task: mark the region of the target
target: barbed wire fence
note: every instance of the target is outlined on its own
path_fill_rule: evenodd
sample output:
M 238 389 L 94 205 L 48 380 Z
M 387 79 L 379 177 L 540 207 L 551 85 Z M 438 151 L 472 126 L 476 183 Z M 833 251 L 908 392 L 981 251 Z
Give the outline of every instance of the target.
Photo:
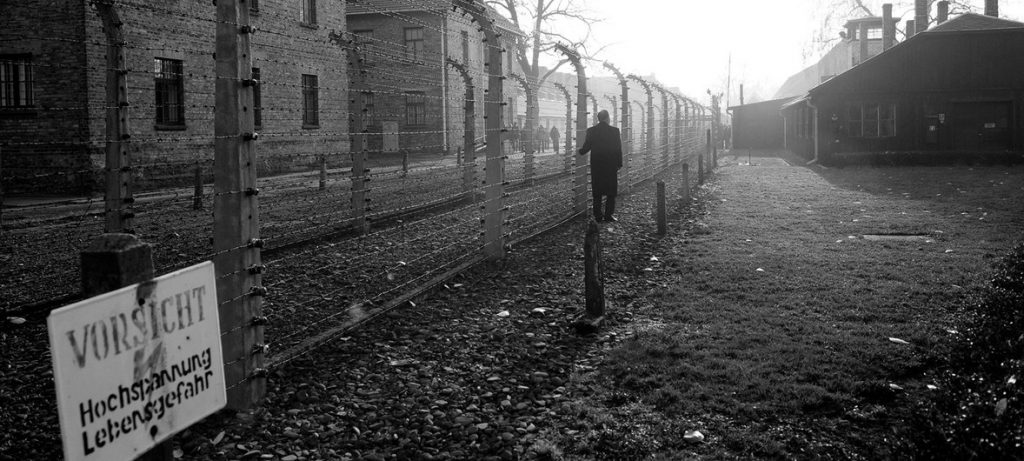
M 216 262 L 221 309 L 239 313 L 222 328 L 231 405 L 240 409 L 258 403 L 266 374 L 481 261 L 502 258 L 510 247 L 587 212 L 589 158 L 575 154 L 584 131 L 606 99 L 612 105 L 623 131 L 625 188 L 636 187 L 706 154 L 704 133 L 712 124 L 704 106 L 635 75 L 625 76 L 611 64 L 622 88 L 619 94 L 588 93 L 583 69 L 590 63 L 563 46 L 580 78 L 576 89 L 554 81 L 535 87 L 508 68 L 507 50 L 490 12 L 476 1 L 457 0 L 448 8 L 407 15 L 360 1 L 368 11 L 431 36 L 457 39 L 464 30 L 477 42 L 472 53 L 411 47 L 408 42 L 350 31 L 342 7 L 296 14 L 271 2 L 170 5 L 139 0 L 94 0 L 78 39 L 22 30 L 0 32 L 2 54 L 24 42 L 81 46 L 87 56 L 78 67 L 33 62 L 34 72 L 70 72 L 82 76 L 90 90 L 77 100 L 41 102 L 32 107 L 33 119 L 79 127 L 42 140 L 29 123 L 3 126 L 9 135 L 0 145 L 5 160 L 0 180 L 6 193 L 46 181 L 104 188 L 103 196 L 8 209 L 0 221 L 7 263 L 0 270 L 3 292 L 0 310 L 11 312 L 57 307 L 78 298 L 78 254 L 96 237 L 108 232 L 130 232 L 151 245 L 158 274 L 212 259 Z M 528 104 L 538 104 L 537 94 L 555 95 L 564 106 L 564 144 L 552 154 L 537 152 L 534 136 L 511 136 L 509 99 L 525 93 Z M 47 151 L 79 151 L 73 162 L 10 160 L 10 153 Z M 77 19 L 71 10 L 26 12 L 24 17 L 71 28 Z M 439 128 L 427 120 L 444 117 Z M 151 18 L 161 18 L 157 32 Z

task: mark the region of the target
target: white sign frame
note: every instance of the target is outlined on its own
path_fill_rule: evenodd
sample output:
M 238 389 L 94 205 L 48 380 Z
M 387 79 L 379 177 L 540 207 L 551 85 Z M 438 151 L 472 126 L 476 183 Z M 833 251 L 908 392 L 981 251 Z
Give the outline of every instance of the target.
M 171 436 L 226 406 L 226 391 L 214 265 L 208 261 L 146 282 L 120 289 L 52 311 L 47 320 L 65 460 L 92 460 L 135 459 Z

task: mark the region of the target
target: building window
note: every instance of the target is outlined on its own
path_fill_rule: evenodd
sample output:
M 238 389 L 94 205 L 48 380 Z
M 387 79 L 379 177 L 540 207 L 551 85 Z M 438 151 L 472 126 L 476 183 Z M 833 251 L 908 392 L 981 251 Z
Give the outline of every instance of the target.
M 882 28 L 871 28 L 867 30 L 867 40 L 878 40 L 882 39 Z
M 425 96 L 423 92 L 406 92 L 406 126 L 422 126 L 426 124 L 426 107 Z
M 154 62 L 155 84 L 155 106 L 156 110 L 155 121 L 158 126 L 173 127 L 184 127 L 185 120 L 183 62 L 179 60 L 155 58 Z
M 252 68 L 252 79 L 258 83 L 253 86 L 253 110 L 254 128 L 262 128 L 262 109 L 261 80 L 260 68 Z
M 847 107 L 847 135 L 851 137 L 862 137 L 867 138 L 890 137 L 895 136 L 895 104 L 852 104 Z
M 353 31 L 355 45 L 360 52 L 364 64 L 372 64 L 372 57 L 375 45 L 374 42 L 374 31 L 370 29 L 363 30 L 357 30 Z
M 303 126 L 309 128 L 319 127 L 318 110 L 318 77 L 315 75 L 302 74 L 302 81 L 303 120 Z
M 424 50 L 424 30 L 421 26 L 414 28 L 404 28 L 404 38 L 406 57 L 407 59 L 416 61 L 422 58 Z
M 249 6 L 250 12 L 257 13 L 259 12 L 259 0 L 249 0 Z
M 305 24 L 313 25 L 317 24 L 316 11 L 316 0 L 298 0 L 300 7 L 300 21 Z
M 30 55 L 0 55 L 0 109 L 27 108 L 34 106 L 32 68 Z
M 364 121 L 366 127 L 375 127 L 376 125 L 375 93 L 369 92 L 363 93 L 364 103 Z
M 886 104 L 879 106 L 879 137 L 895 137 L 895 104 Z
M 469 36 L 468 31 L 461 31 L 460 35 L 461 39 L 462 57 L 462 63 L 468 66 L 469 54 Z
M 847 109 L 847 123 L 846 132 L 849 137 L 861 137 L 863 133 L 863 119 L 860 105 L 850 105 Z

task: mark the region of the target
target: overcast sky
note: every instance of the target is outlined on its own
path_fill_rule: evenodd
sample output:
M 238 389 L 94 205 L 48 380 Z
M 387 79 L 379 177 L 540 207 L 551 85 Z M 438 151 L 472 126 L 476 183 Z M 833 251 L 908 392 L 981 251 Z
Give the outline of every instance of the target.
M 582 0 L 594 16 L 604 18 L 604 22 L 594 25 L 593 43 L 610 45 L 601 55 L 625 72 L 646 75 L 653 74 L 668 86 L 677 86 L 691 97 L 706 97 L 706 89 L 716 89 L 724 93 L 730 54 L 732 63 L 732 105 L 738 104 L 738 84 L 744 83 L 747 102 L 754 96 L 762 100 L 771 99 L 775 91 L 787 77 L 816 62 L 816 58 L 805 60 L 804 53 L 811 41 L 815 29 L 820 27 L 824 0 L 628 0 Z M 1001 0 L 999 16 L 1020 21 L 1024 16 L 1024 1 Z M 894 1 L 896 17 L 906 13 L 904 19 L 913 17 L 912 1 Z M 588 72 L 598 75 L 606 74 L 599 64 L 588 65 Z M 983 12 L 984 0 L 976 0 L 972 2 L 976 12 Z M 837 20 L 835 25 L 837 32 L 845 20 Z

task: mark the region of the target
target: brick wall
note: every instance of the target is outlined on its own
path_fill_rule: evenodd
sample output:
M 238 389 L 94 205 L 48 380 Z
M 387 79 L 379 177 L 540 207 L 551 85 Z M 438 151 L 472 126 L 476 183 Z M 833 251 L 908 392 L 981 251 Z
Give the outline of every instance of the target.
M 37 69 L 35 91 L 42 109 L 29 116 L 0 115 L 0 137 L 7 140 L 3 148 L 5 187 L 23 192 L 42 188 L 80 191 L 84 188 L 102 189 L 104 161 L 106 86 L 106 38 L 95 10 L 83 2 L 48 2 L 32 0 L 10 5 L 16 10 L 0 19 L 0 54 L 31 52 Z M 129 150 L 137 187 L 142 189 L 189 182 L 191 176 L 185 173 L 197 161 L 212 165 L 213 155 L 215 8 L 209 0 L 180 0 L 175 2 L 150 1 L 117 4 L 127 46 L 131 144 Z M 262 117 L 261 140 L 257 145 L 261 175 L 316 168 L 318 156 L 327 155 L 332 164 L 347 163 L 349 154 L 347 61 L 344 51 L 329 37 L 345 32 L 344 0 L 318 0 L 316 25 L 303 24 L 299 18 L 299 0 L 260 0 L 258 12 L 251 13 L 251 24 L 258 29 L 252 40 L 253 66 L 261 70 Z M 178 127 L 156 126 L 154 58 L 180 60 L 183 65 L 185 100 L 185 125 Z M 302 126 L 302 74 L 317 75 L 319 82 L 319 126 Z M 62 181 L 20 180 L 42 174 L 58 174 Z M 11 176 L 17 171 L 23 172 L 15 182 Z

